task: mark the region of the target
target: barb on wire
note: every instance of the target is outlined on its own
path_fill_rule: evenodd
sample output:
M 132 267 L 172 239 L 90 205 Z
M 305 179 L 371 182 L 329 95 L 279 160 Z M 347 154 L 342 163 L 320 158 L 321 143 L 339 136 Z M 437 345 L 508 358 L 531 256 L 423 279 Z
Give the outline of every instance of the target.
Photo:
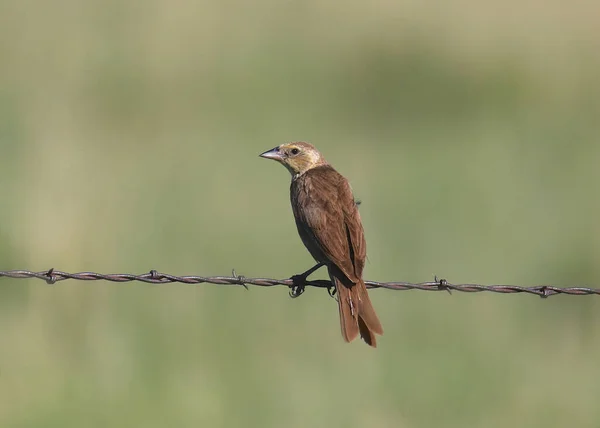
M 0 277 L 4 277 L 16 279 L 33 278 L 42 280 L 50 284 L 66 280 L 96 281 L 101 280 L 116 282 L 129 282 L 136 281 L 154 284 L 178 283 L 193 284 L 208 283 L 218 285 L 241 285 L 247 289 L 249 285 L 268 287 L 281 285 L 291 288 L 298 285 L 293 278 L 287 279 L 249 278 L 237 275 L 234 269 L 231 276 L 176 276 L 152 270 L 148 273 L 140 274 L 105 274 L 90 272 L 70 273 L 54 270 L 53 268 L 47 271 L 35 272 L 23 270 L 0 271 Z M 475 293 L 484 291 L 503 294 L 522 293 L 536 295 L 544 298 L 559 294 L 574 295 L 600 295 L 600 289 L 585 287 L 561 287 L 545 285 L 527 287 L 523 286 L 507 285 L 453 284 L 444 279 L 440 279 L 436 277 L 434 281 L 418 283 L 398 282 L 385 282 L 365 281 L 368 288 L 381 288 L 393 290 L 451 291 Z M 303 285 L 330 289 L 332 285 L 329 280 L 306 280 Z

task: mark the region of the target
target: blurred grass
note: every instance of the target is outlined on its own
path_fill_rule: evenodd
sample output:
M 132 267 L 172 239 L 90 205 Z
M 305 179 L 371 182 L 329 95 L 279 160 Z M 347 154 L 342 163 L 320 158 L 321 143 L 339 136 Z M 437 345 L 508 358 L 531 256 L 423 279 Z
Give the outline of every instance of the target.
M 233 267 L 246 276 L 288 277 L 312 264 L 296 234 L 288 200 L 289 177 L 283 168 L 256 158 L 260 152 L 288 140 L 309 139 L 350 180 L 359 199 L 369 245 L 368 279 L 420 281 L 437 274 L 455 282 L 598 285 L 600 250 L 599 210 L 600 112 L 598 5 L 588 2 L 457 2 L 451 4 L 402 2 L 182 2 L 58 2 L 0 1 L 0 201 L 0 268 L 59 269 L 70 271 L 143 272 L 152 268 L 179 274 L 228 274 Z M 597 405 L 600 349 L 600 304 L 593 297 L 540 299 L 515 296 L 372 292 L 372 297 L 387 331 L 377 351 L 341 342 L 335 303 L 314 289 L 292 302 L 284 289 L 243 289 L 207 286 L 63 283 L 54 287 L 3 279 L 0 296 L 0 425 L 8 427 L 97 426 L 346 426 L 395 427 L 462 426 L 597 427 L 600 423 Z

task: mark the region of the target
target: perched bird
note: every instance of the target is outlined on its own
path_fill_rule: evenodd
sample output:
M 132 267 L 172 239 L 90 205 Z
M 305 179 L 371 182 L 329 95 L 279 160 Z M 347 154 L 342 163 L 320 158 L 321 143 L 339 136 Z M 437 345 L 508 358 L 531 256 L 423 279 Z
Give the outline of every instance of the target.
M 285 143 L 263 153 L 261 157 L 278 161 L 288 169 L 292 176 L 290 192 L 292 208 L 299 234 L 304 244 L 313 257 L 319 264 L 305 273 L 304 278 L 323 264 L 327 267 L 331 282 L 336 286 L 342 335 L 347 342 L 354 340 L 359 333 L 364 341 L 371 346 L 376 347 L 376 334 L 383 335 L 383 329 L 370 300 L 362 275 L 366 256 L 366 245 L 362 223 L 349 182 L 331 166 L 311 144 L 304 142 Z

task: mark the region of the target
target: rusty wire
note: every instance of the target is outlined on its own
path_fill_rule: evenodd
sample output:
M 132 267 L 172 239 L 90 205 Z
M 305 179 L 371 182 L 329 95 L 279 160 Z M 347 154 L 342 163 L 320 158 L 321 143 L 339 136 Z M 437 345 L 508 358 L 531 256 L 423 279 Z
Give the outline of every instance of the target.
M 54 284 L 59 281 L 70 280 L 93 281 L 104 280 L 112 282 L 129 282 L 136 281 L 154 284 L 178 283 L 193 284 L 208 283 L 218 285 L 240 285 L 246 287 L 250 285 L 268 287 L 282 285 L 292 289 L 298 285 L 294 279 L 249 278 L 236 274 L 234 270 L 231 276 L 177 276 L 163 273 L 153 270 L 143 274 L 103 274 L 91 272 L 68 273 L 51 269 L 47 271 L 36 272 L 21 270 L 0 271 L 0 277 L 4 277 L 16 279 L 33 278 L 43 280 L 49 284 Z M 475 293 L 484 291 L 503 294 L 522 293 L 536 295 L 544 298 L 558 294 L 575 295 L 600 295 L 600 289 L 585 287 L 560 287 L 548 285 L 531 286 L 462 284 L 453 284 L 443 279 L 435 278 L 434 281 L 418 283 L 398 282 L 385 282 L 365 281 L 368 288 L 381 288 L 393 290 L 451 291 Z M 308 286 L 331 289 L 331 282 L 326 280 L 305 280 L 302 285 Z

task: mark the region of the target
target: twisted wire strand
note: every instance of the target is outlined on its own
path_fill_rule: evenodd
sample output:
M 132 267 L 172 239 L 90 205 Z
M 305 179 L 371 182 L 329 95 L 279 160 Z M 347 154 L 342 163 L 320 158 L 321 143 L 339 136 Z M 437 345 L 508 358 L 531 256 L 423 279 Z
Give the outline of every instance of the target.
M 248 278 L 237 274 L 233 270 L 231 276 L 177 276 L 152 270 L 143 274 L 106 274 L 90 272 L 69 273 L 51 269 L 47 271 L 36 272 L 25 270 L 18 270 L 0 271 L 0 277 L 19 279 L 33 278 L 42 280 L 50 284 L 66 280 L 92 281 L 129 282 L 137 281 L 153 284 L 163 284 L 174 283 L 195 284 L 208 283 L 218 285 L 240 285 L 246 288 L 250 285 L 263 287 L 280 286 L 286 286 L 292 288 L 299 285 L 292 279 Z M 561 294 L 582 296 L 583 295 L 600 295 L 600 289 L 579 286 L 563 287 L 548 285 L 531 286 L 464 284 L 453 284 L 444 279 L 437 278 L 433 281 L 419 283 L 399 282 L 386 282 L 364 281 L 369 289 L 380 288 L 400 291 L 409 290 L 460 292 L 472 293 L 487 292 L 506 294 L 522 293 L 536 295 L 544 298 Z M 302 285 L 329 289 L 333 286 L 329 280 L 306 280 Z

